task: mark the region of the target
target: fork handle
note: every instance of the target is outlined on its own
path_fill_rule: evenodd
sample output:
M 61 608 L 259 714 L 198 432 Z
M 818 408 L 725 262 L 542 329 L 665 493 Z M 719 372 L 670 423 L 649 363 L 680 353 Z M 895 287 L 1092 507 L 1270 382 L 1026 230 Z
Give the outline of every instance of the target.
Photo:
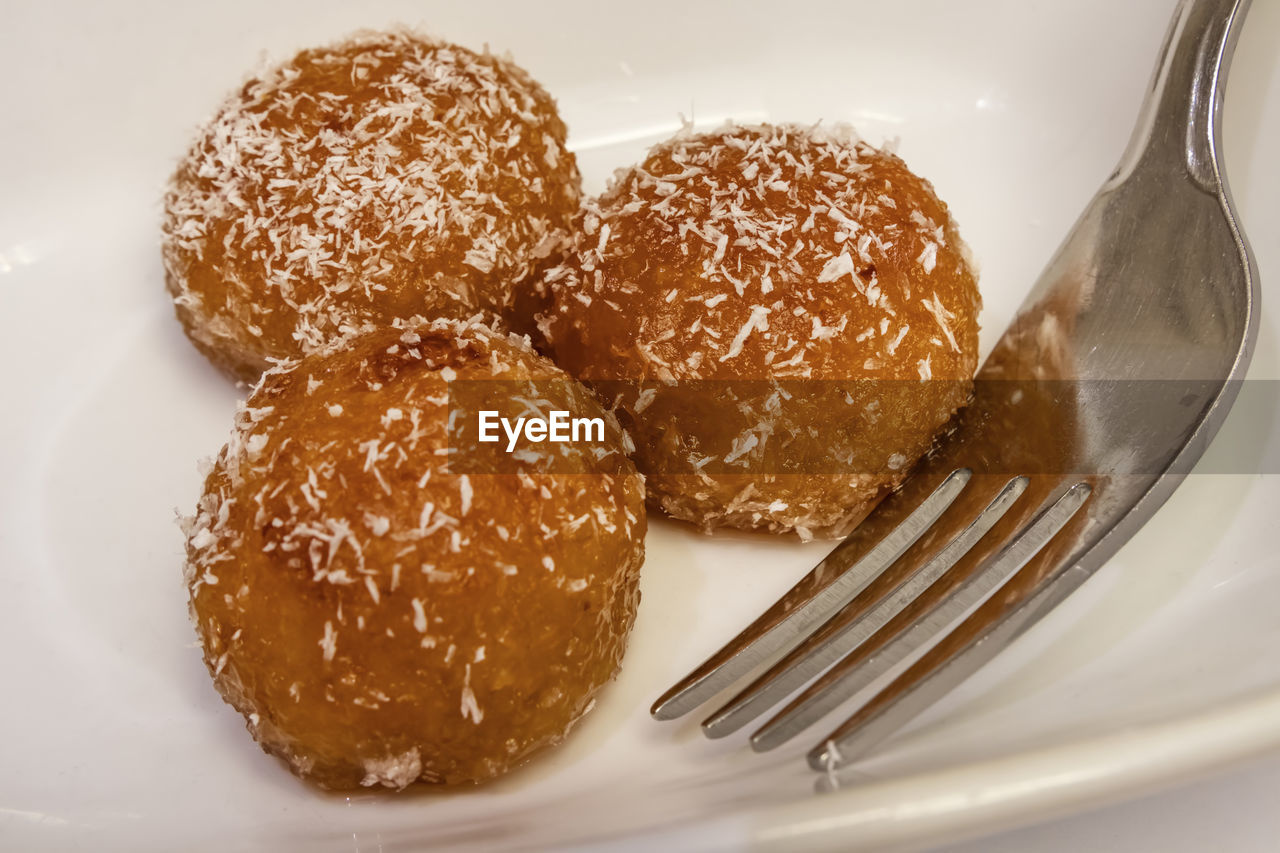
M 1230 62 L 1250 0 L 1182 0 L 1174 15 L 1129 144 L 1108 184 L 1118 184 L 1143 167 L 1158 171 L 1175 170 L 1189 174 L 1206 192 L 1222 192 L 1220 146 L 1222 94 Z

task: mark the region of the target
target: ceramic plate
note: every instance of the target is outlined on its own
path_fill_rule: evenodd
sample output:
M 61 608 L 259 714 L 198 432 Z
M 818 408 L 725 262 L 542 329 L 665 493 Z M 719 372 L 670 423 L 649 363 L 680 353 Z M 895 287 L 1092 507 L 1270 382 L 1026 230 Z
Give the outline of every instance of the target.
M 1252 473 L 1228 474 L 1212 458 L 1094 580 L 975 678 L 879 748 L 831 793 L 820 793 L 795 748 L 756 757 L 739 738 L 706 742 L 692 720 L 659 725 L 648 718 L 648 703 L 805 572 L 830 547 L 737 534 L 707 538 L 673 523 L 652 523 L 640 613 L 622 674 L 565 746 L 501 782 L 467 793 L 323 795 L 261 753 L 211 687 L 187 619 L 176 511 L 191 511 L 200 486 L 196 463 L 224 442 L 238 394 L 184 341 L 163 291 L 158 245 L 161 188 L 197 125 L 257 63 L 367 27 L 415 23 L 460 43 L 509 51 L 558 98 L 590 192 L 689 117 L 701 128 L 735 120 L 850 121 L 873 143 L 897 137 L 900 154 L 948 200 L 981 265 L 987 347 L 1122 150 L 1174 3 L 992 2 L 580 3 L 283 2 L 9 4 L 0 33 L 0 374 L 4 377 L 0 445 L 0 731 L 0 845 L 8 848 L 397 850 L 430 845 L 493 850 L 595 845 L 620 849 L 918 845 L 994 829 L 1140 793 L 1280 746 L 1280 567 L 1273 539 L 1280 487 L 1275 451 L 1277 413 L 1264 405 L 1234 412 L 1217 445 L 1273 454 Z M 1280 4 L 1255 3 L 1230 78 L 1224 130 L 1229 178 L 1264 277 L 1280 266 L 1280 71 Z M 1265 303 L 1252 377 L 1280 380 L 1276 313 Z

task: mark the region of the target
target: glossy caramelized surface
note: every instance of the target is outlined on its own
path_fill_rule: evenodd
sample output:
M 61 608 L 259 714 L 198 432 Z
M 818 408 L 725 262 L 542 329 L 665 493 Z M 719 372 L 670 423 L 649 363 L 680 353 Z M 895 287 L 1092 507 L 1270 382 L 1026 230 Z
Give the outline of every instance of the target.
M 726 526 L 797 532 L 805 538 L 846 533 L 927 447 L 935 433 L 965 399 L 977 359 L 979 297 L 974 271 L 952 216 L 930 185 L 893 154 L 864 143 L 847 127 L 762 126 L 727 127 L 697 135 L 687 130 L 653 148 L 641 165 L 619 173 L 605 194 L 587 203 L 574 251 L 545 277 L 555 304 L 542 324 L 559 364 L 599 389 L 637 440 L 637 465 L 649 478 L 651 500 L 672 515 L 707 528 Z
M 307 354 L 364 322 L 384 323 L 416 315 L 470 316 L 478 308 L 503 313 L 534 265 L 562 235 L 579 200 L 580 180 L 574 157 L 564 148 L 566 129 L 549 94 L 512 61 L 403 31 L 363 34 L 327 47 L 310 49 L 248 81 L 221 105 L 178 166 L 165 199 L 164 256 L 167 283 L 179 318 L 194 344 L 222 369 L 254 380 L 269 360 Z
M 645 527 L 642 481 L 619 448 L 616 423 L 602 444 L 561 446 L 567 465 L 550 472 L 513 464 L 496 473 L 483 473 L 484 459 L 461 474 L 449 468 L 448 383 L 492 379 L 544 389 L 546 405 L 591 407 L 591 398 L 568 399 L 576 385 L 522 343 L 483 326 L 442 320 L 410 330 L 383 329 L 268 373 L 238 415 L 236 428 L 208 477 L 197 514 L 187 522 L 188 585 L 207 664 L 223 697 L 242 712 L 263 749 L 286 760 L 295 772 L 332 789 L 382 785 L 399 789 L 415 781 L 455 784 L 489 780 L 563 737 L 618 668 L 635 612 Z

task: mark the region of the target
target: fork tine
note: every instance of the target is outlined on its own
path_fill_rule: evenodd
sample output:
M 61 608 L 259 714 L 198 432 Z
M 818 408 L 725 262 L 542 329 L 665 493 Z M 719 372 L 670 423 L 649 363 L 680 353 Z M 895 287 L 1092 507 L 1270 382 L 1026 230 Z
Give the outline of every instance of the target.
M 1068 523 L 1089 496 L 1089 486 L 1078 483 L 1062 493 L 1023 527 L 1019 518 L 1009 518 L 1020 526 L 1011 536 L 999 531 L 992 539 L 1003 546 L 992 556 L 978 549 L 938 581 L 853 654 L 837 664 L 752 735 L 751 745 L 757 752 L 772 749 L 809 727 L 892 667 L 912 651 L 922 647 L 961 614 L 990 595 L 993 590 L 1031 560 Z M 1038 501 L 1031 505 L 1032 512 L 1043 505 Z
M 864 754 L 878 742 L 908 722 L 986 664 L 1003 649 L 1083 583 L 1092 573 L 1069 560 L 1052 560 L 1047 572 L 1044 566 L 1029 565 L 924 656 L 853 715 L 807 755 L 813 769 L 836 769 Z
M 853 535 L 836 547 L 822 562 L 758 619 L 664 694 L 652 705 L 651 716 L 662 721 L 677 718 L 698 706 L 776 654 L 789 650 L 835 613 L 852 601 L 867 585 L 923 535 L 964 490 L 973 473 L 965 467 L 952 470 L 923 500 L 915 501 L 919 489 L 929 486 L 919 476 L 908 481 L 909 488 L 888 497 Z M 880 539 L 865 533 L 887 531 Z
M 955 505 L 949 516 L 959 531 L 927 560 L 921 550 L 924 540 L 903 556 L 893 568 L 864 590 L 859 599 L 869 599 L 862 608 L 855 601 L 704 721 L 703 728 L 708 737 L 718 738 L 737 730 L 838 661 L 873 635 L 929 587 L 991 529 L 1025 491 L 1029 481 L 1026 477 L 1016 477 L 1005 483 L 985 507 L 975 514 L 969 506 Z M 939 528 L 948 526 L 946 521 L 938 520 Z

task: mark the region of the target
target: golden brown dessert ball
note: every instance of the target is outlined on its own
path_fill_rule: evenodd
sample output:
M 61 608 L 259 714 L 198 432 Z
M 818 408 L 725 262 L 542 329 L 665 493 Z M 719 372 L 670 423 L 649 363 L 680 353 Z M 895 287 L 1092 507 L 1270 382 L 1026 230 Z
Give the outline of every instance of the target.
M 241 713 L 264 750 L 285 760 L 294 772 L 333 790 L 378 785 L 400 789 L 416 781 L 453 785 L 490 780 L 563 738 L 618 669 L 637 605 L 645 521 L 642 479 L 619 447 L 620 431 L 588 393 L 518 339 L 475 323 L 441 319 L 406 330 L 383 328 L 266 373 L 239 414 L 235 429 L 208 476 L 196 516 L 187 522 L 187 577 L 192 615 L 217 689 Z M 449 466 L 451 384 L 498 379 L 522 387 L 540 404 L 607 418 L 605 441 L 558 445 L 558 468 L 513 461 L 498 444 L 476 444 L 470 451 L 471 475 Z
M 545 275 L 555 303 L 540 323 L 558 364 L 589 383 L 615 411 L 635 442 L 637 467 L 646 475 L 650 501 L 674 516 L 708 529 L 721 526 L 797 532 L 802 538 L 843 535 L 895 486 L 968 394 L 977 359 L 979 294 L 966 248 L 943 201 L 896 156 L 858 140 L 850 128 L 779 126 L 729 127 L 701 135 L 686 131 L 653 148 L 640 166 L 620 172 L 603 195 L 584 204 L 580 234 L 566 261 Z
M 527 73 L 510 61 L 406 32 L 364 34 L 328 47 L 308 50 L 250 80 L 222 105 L 180 164 L 166 194 L 163 255 L 167 282 L 179 318 L 192 341 L 214 364 L 240 378 L 256 379 L 272 360 L 307 354 L 367 321 L 380 325 L 415 315 L 470 317 L 479 309 L 506 312 L 535 264 L 562 238 L 580 197 L 580 177 L 553 100 Z

